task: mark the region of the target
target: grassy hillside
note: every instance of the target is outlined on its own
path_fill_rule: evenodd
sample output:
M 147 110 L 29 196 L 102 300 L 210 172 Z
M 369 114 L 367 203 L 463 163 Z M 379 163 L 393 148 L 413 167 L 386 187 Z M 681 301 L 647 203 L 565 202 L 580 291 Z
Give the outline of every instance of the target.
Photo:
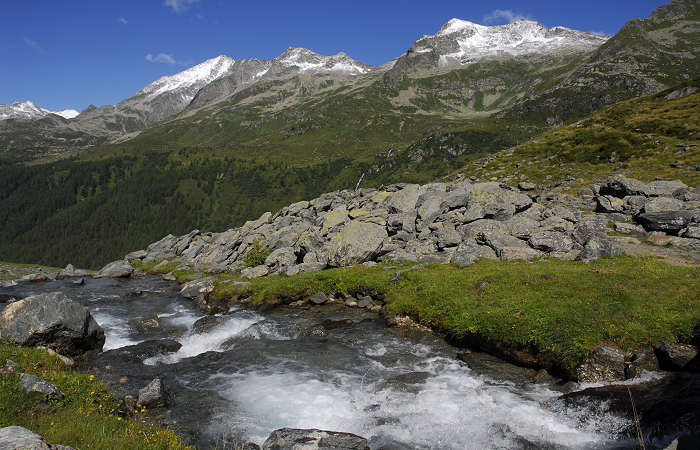
M 700 185 L 700 79 L 657 94 L 612 105 L 581 121 L 543 134 L 518 146 L 472 162 L 461 169 L 464 174 L 484 179 L 495 178 L 513 183 L 525 179 L 541 185 L 551 185 L 562 181 L 572 190 L 610 173 L 623 173 L 631 177 L 647 181 L 657 177 L 683 180 L 687 185 Z M 695 93 L 678 98 L 673 98 L 685 89 L 689 92 L 696 88 Z

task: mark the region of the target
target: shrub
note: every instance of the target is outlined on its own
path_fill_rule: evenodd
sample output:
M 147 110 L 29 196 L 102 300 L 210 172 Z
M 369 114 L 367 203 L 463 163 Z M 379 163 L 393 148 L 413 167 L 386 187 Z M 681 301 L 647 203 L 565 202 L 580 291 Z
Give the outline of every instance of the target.
M 248 267 L 254 267 L 263 264 L 266 259 L 269 255 L 270 251 L 267 247 L 263 242 L 259 240 L 255 240 L 252 244 L 253 245 L 252 249 L 248 251 L 244 257 L 244 264 Z

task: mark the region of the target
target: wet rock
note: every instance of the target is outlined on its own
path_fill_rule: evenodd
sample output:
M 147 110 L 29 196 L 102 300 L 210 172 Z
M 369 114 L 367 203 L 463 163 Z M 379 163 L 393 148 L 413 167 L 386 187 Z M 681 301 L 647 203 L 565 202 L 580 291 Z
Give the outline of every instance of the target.
M 692 211 L 680 210 L 678 211 L 665 211 L 644 213 L 638 216 L 637 217 L 638 222 L 642 224 L 646 230 L 653 231 L 661 231 L 673 233 L 676 233 L 685 228 L 690 223 L 693 218 L 694 214 Z
M 123 347 L 103 352 L 100 356 L 104 361 L 117 360 L 137 362 L 141 362 L 146 359 L 156 356 L 176 352 L 183 346 L 179 342 L 168 339 L 150 340 L 142 342 L 138 344 Z M 107 366 L 109 363 L 105 363 Z
M 72 264 L 69 264 L 57 274 L 57 279 L 63 279 L 69 277 L 83 277 L 88 275 L 87 271 L 80 269 L 75 269 Z
M 622 255 L 623 253 L 622 249 L 617 246 L 612 239 L 604 236 L 596 236 L 588 240 L 580 254 L 576 259 L 581 262 L 588 263 L 598 260 L 600 258 L 608 258 Z
M 63 393 L 57 387 L 34 375 L 23 373 L 19 375 L 19 383 L 24 392 L 32 394 L 46 395 L 47 396 L 63 397 Z
M 324 304 L 328 302 L 328 298 L 326 294 L 322 292 L 317 292 L 317 293 L 313 295 L 309 298 L 309 302 L 313 304 L 318 305 Z
M 28 297 L 10 304 L 5 307 L 0 318 L 0 336 L 11 339 L 20 345 L 29 346 L 35 346 L 40 345 L 48 347 L 68 356 L 75 356 L 91 350 L 101 350 L 105 340 L 104 330 L 93 319 L 88 309 L 59 292 L 55 292 Z
M 96 278 L 127 278 L 131 276 L 134 270 L 127 260 L 118 260 L 108 264 L 101 269 L 98 273 L 93 276 Z
M 167 395 L 165 387 L 160 378 L 155 378 L 145 387 L 139 390 L 138 400 L 137 401 L 139 405 L 151 407 L 162 407 L 167 406 Z
M 636 378 L 646 371 L 659 371 L 659 365 L 657 357 L 652 349 L 641 349 L 641 350 L 634 352 L 626 364 L 625 373 L 626 378 Z
M 628 428 L 620 431 L 623 436 L 636 436 L 634 415 L 630 397 L 633 399 L 642 434 L 647 442 L 654 442 L 654 448 L 662 448 L 671 443 L 672 439 L 678 438 L 680 442 L 688 443 L 687 449 L 696 448 L 700 440 L 700 375 L 686 372 L 673 374 L 662 379 L 635 385 L 610 385 L 582 390 L 563 395 L 558 400 L 563 403 L 565 410 L 571 408 L 579 414 L 588 410 L 592 414 L 600 414 L 601 409 L 611 414 L 625 418 L 629 424 Z
M 28 274 L 20 278 L 21 281 L 38 282 L 48 281 L 54 279 L 54 275 L 41 271 L 34 273 Z
M 282 428 L 272 432 L 262 446 L 262 450 L 322 450 L 329 449 L 358 450 L 370 450 L 365 438 L 349 433 L 338 432 L 313 429 L 302 429 Z
M 71 282 L 74 285 L 79 286 L 83 286 L 85 283 L 85 278 L 80 278 Z
M 211 293 L 214 289 L 215 282 L 215 278 L 211 277 L 201 279 L 188 282 L 183 285 L 180 291 L 180 295 L 186 298 L 192 299 L 196 298 L 199 294 L 207 294 Z
M 654 346 L 654 351 L 658 359 L 661 369 L 673 371 L 686 370 L 691 370 L 700 371 L 700 365 L 693 363 L 698 355 L 698 348 L 692 345 L 661 342 Z
M 9 426 L 0 429 L 0 449 L 5 450 L 74 450 L 70 447 L 61 445 L 51 445 L 46 443 L 40 435 L 20 426 Z
M 607 346 L 602 346 L 593 350 L 584 364 L 578 367 L 576 372 L 578 381 L 583 382 L 612 381 L 621 380 L 625 380 L 625 354 L 619 349 Z
M 207 316 L 200 319 L 195 322 L 192 327 L 192 331 L 195 333 L 200 334 L 209 332 L 212 329 L 220 325 L 226 321 L 226 318 L 222 316 L 212 316 Z

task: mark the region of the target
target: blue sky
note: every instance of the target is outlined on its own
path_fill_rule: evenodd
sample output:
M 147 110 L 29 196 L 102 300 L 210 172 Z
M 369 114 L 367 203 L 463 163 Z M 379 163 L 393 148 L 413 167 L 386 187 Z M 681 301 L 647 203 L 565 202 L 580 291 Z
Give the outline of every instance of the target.
M 145 0 L 3 0 L 0 6 L 0 61 L 4 62 L 0 75 L 0 103 L 29 100 L 49 109 L 83 109 L 89 105 L 115 104 L 161 76 L 175 73 L 220 53 L 236 58 L 274 58 L 290 46 L 306 47 L 322 54 L 333 54 L 342 51 L 365 63 L 378 65 L 402 54 L 423 34 L 433 34 L 449 19 L 455 17 L 485 24 L 501 24 L 518 17 L 527 17 L 549 26 L 561 25 L 576 29 L 613 34 L 631 18 L 648 16 L 664 0 L 591 0 L 584 2 L 506 0 L 478 1 L 455 0 L 349 1 L 315 0 L 301 1 Z

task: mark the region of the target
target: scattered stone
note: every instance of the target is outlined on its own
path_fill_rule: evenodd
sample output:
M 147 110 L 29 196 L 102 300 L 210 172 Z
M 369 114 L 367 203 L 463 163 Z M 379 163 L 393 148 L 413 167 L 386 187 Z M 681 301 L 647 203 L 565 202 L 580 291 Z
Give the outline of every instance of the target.
M 361 222 L 357 220 L 353 220 L 346 225 L 341 232 L 334 236 L 329 245 L 329 255 L 328 260 L 330 265 L 338 267 L 347 266 L 363 262 L 369 259 L 377 253 L 384 240 L 388 235 L 385 227 L 372 223 Z
M 51 280 L 55 278 L 51 275 L 42 271 L 38 272 L 25 275 L 20 278 L 21 281 L 37 282 L 41 282 Z
M 373 299 L 369 296 L 358 296 L 358 299 L 357 306 L 361 308 L 369 308 L 373 306 Z
M 173 272 L 169 272 L 167 273 L 162 275 L 162 278 L 167 281 L 177 281 L 177 279 Z
M 104 266 L 94 277 L 97 278 L 127 278 L 131 276 L 134 270 L 127 260 L 118 260 Z
M 59 292 L 55 292 L 28 297 L 10 304 L 5 307 L 0 318 L 0 336 L 11 339 L 20 345 L 27 346 L 34 346 L 41 345 L 54 349 L 60 353 L 71 356 L 78 355 L 91 350 L 101 350 L 105 340 L 104 331 L 93 319 L 88 309 Z
M 350 307 L 354 307 L 358 306 L 357 299 L 356 300 L 353 296 L 346 298 L 344 302 L 346 306 Z
M 139 390 L 138 400 L 137 401 L 139 405 L 151 407 L 162 407 L 167 406 L 167 396 L 165 388 L 160 378 L 155 378 L 145 387 Z
M 325 293 L 321 292 L 318 292 L 309 298 L 309 302 L 310 302 L 316 305 L 320 305 L 328 302 L 328 298 Z
M 518 188 L 523 191 L 532 191 L 536 189 L 536 185 L 534 183 L 526 181 L 522 181 L 518 184 Z
M 313 429 L 302 429 L 282 428 L 272 432 L 262 446 L 262 450 L 317 450 L 335 449 L 352 450 L 370 450 L 366 439 L 350 433 L 346 433 Z
M 57 387 L 34 375 L 23 373 L 19 375 L 19 383 L 24 392 L 32 394 L 46 395 L 47 396 L 63 397 L 63 393 Z

